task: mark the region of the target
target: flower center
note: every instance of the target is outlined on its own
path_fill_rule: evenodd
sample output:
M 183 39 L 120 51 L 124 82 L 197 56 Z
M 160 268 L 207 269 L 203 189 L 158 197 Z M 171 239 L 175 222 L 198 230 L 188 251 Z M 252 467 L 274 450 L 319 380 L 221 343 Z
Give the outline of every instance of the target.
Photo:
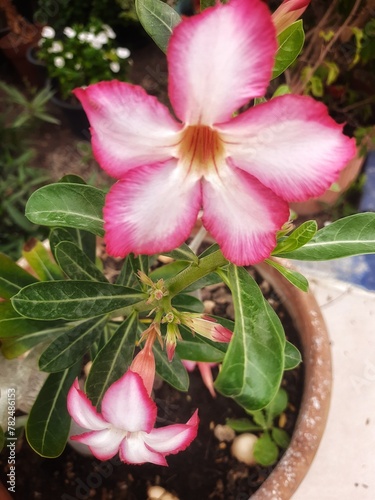
M 220 164 L 224 158 L 225 154 L 224 144 L 218 132 L 207 126 L 188 126 L 183 132 L 182 139 L 180 143 L 179 156 L 184 166 L 188 169 L 189 173 L 194 172 L 200 176 L 204 176 L 212 172 L 217 172 L 220 167 Z

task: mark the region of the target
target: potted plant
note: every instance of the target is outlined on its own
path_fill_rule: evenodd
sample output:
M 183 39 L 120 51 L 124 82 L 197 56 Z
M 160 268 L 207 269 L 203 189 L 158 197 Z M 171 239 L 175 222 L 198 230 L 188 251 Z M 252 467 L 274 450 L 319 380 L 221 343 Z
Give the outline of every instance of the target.
M 75 90 L 91 122 L 93 150 L 101 166 L 119 181 L 106 193 L 69 176 L 32 194 L 25 211 L 30 221 L 51 227 L 50 244 L 54 262 L 39 243 L 28 248 L 28 260 L 37 271 L 39 281 L 4 256 L 0 259 L 3 330 L 3 351 L 10 358 L 42 341 L 39 369 L 49 374 L 27 418 L 26 436 L 33 449 L 46 458 L 60 455 L 68 438 L 72 418 L 80 428 L 70 439 L 88 446 L 98 461 L 118 460 L 127 464 L 167 465 L 168 456 L 184 451 L 195 439 L 199 423 L 199 408 L 171 425 L 155 426 L 158 411 L 152 394 L 156 371 L 168 383 L 185 391 L 189 380 L 178 353 L 193 361 L 221 363 L 214 389 L 252 413 L 274 404 L 285 369 L 299 358 L 298 350 L 287 341 L 279 319 L 245 266 L 263 263 L 272 282 L 274 269 L 299 290 L 299 296 L 282 292 L 293 317 L 302 304 L 309 282 L 278 257 L 306 260 L 322 260 L 373 252 L 375 217 L 372 213 L 355 214 L 317 231 L 316 221 L 309 221 L 294 229 L 289 220 L 288 202 L 324 192 L 355 152 L 353 141 L 342 134 L 342 127 L 334 122 L 323 105 L 306 96 L 278 96 L 266 102 L 259 97 L 265 93 L 271 74 L 276 77 L 295 59 L 301 47 L 301 23 L 291 25 L 275 37 L 275 27 L 268 9 L 258 0 L 232 0 L 224 5 L 217 5 L 188 20 L 181 21 L 164 2 L 153 2 L 152 19 L 148 3 L 137 3 L 139 18 L 161 47 L 167 50 L 169 65 L 169 94 L 178 122 L 161 103 L 140 88 L 121 81 L 102 82 Z M 308 391 L 304 397 L 316 408 L 304 411 L 281 470 L 298 479 L 290 481 L 288 494 L 278 482 L 270 477 L 271 490 L 260 489 L 258 499 L 276 495 L 289 499 L 303 474 L 288 470 L 288 466 L 311 462 L 317 442 L 302 450 L 300 440 L 307 426 L 323 429 L 328 409 L 319 402 L 329 401 L 329 384 L 324 385 L 324 377 L 329 374 L 329 356 L 319 388 L 322 398 L 317 402 Z M 190 294 L 202 286 L 223 281 L 232 292 L 235 323 L 203 314 L 201 302 Z M 96 236 L 104 236 L 107 254 L 122 258 L 117 283 L 109 283 L 96 259 Z M 217 242 L 201 253 L 185 244 L 203 207 L 202 223 Z M 312 358 L 318 359 L 329 344 L 313 337 L 304 352 L 308 374 Z M 318 312 L 309 310 L 307 323 L 323 328 Z M 160 253 L 173 261 L 159 268 L 152 265 Z M 10 442 L 16 423 L 11 403 L 8 427 Z M 233 112 L 255 97 L 255 105 L 233 117 Z M 269 436 L 265 430 L 259 438 L 260 445 L 269 449 Z M 297 40 L 289 35 L 297 30 Z M 87 377 L 81 376 L 85 364 Z
M 53 102 L 62 108 L 67 115 L 73 130 L 79 135 L 84 135 L 85 139 L 89 137 L 87 120 L 81 106 L 72 93 L 73 89 L 103 80 L 110 80 L 117 76 L 126 81 L 130 53 L 128 49 L 123 47 L 117 47 L 115 43 L 116 35 L 109 26 L 96 19 L 91 19 L 86 25 L 76 24 L 64 28 L 62 36 L 57 36 L 55 31 L 51 26 L 46 26 L 42 29 L 40 42 L 36 53 L 37 59 L 45 65 L 47 74 L 56 92 Z

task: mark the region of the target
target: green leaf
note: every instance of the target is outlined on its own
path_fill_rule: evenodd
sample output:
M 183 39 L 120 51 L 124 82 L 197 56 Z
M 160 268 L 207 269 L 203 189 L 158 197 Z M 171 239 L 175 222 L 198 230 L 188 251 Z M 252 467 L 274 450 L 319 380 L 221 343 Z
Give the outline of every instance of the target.
M 262 410 L 255 410 L 257 411 L 253 411 L 247 412 L 251 414 L 253 418 L 255 423 L 261 427 L 261 428 L 266 430 L 268 426 L 267 427 L 267 423 L 264 411 Z
M 171 36 L 173 29 L 181 20 L 179 14 L 170 6 L 160 0 L 135 0 L 136 11 L 140 22 L 143 26 L 145 30 L 163 52 L 166 52 L 170 36 Z
M 191 295 L 181 293 L 172 298 L 172 306 L 176 308 L 177 310 L 182 311 L 186 311 L 196 313 L 203 313 L 204 309 L 204 306 L 201 300 Z
M 271 438 L 268 433 L 264 433 L 256 442 L 254 446 L 254 457 L 257 463 L 263 466 L 268 466 L 274 464 L 277 460 L 279 452 L 276 444 Z
M 38 280 L 19 266 L 8 257 L 2 253 L 0 253 L 0 298 L 9 299 L 18 292 L 25 286 L 37 282 Z
M 116 284 L 123 285 L 129 287 L 140 288 L 140 284 L 139 280 L 134 272 L 132 264 L 133 255 L 129 254 L 126 258 L 124 262 L 120 272 L 116 280 Z
M 262 427 L 253 423 L 251 420 L 244 418 L 240 419 L 226 419 L 226 425 L 233 429 L 234 431 L 239 433 L 246 432 L 250 432 L 262 430 Z
M 95 263 L 96 259 L 96 236 L 89 232 L 72 228 L 55 228 L 51 230 L 49 239 L 52 253 L 55 255 L 55 249 L 57 245 L 61 242 L 67 241 L 75 244 L 81 249 L 84 254 L 88 256 L 91 261 Z
M 60 242 L 66 242 L 76 243 L 76 241 L 74 237 L 71 232 L 67 229 L 63 228 L 54 228 L 50 231 L 49 240 L 52 254 L 55 256 L 55 249 Z
M 42 282 L 30 285 L 22 289 L 12 300 L 13 307 L 22 315 L 32 319 L 51 320 L 58 319 L 77 320 L 99 316 L 113 312 L 141 301 L 145 298 L 143 294 L 133 289 L 117 285 L 84 281 L 56 281 L 54 282 Z
M 275 64 L 273 70 L 272 79 L 276 78 L 284 72 L 296 59 L 303 47 L 305 37 L 303 27 L 302 20 L 298 20 L 292 24 L 278 36 L 278 51 L 277 49 Z
M 316 97 L 323 97 L 324 93 L 324 88 L 322 80 L 319 76 L 313 75 L 310 79 L 311 90 L 312 94 Z
M 309 283 L 307 279 L 303 275 L 297 271 L 287 268 L 273 260 L 267 259 L 264 261 L 269 265 L 274 268 L 282 274 L 289 282 L 303 291 L 307 292 L 309 287 Z
M 289 447 L 290 441 L 291 440 L 289 435 L 285 430 L 274 427 L 271 432 L 272 437 L 274 441 L 280 448 L 285 449 Z
M 95 342 L 103 331 L 105 325 L 108 320 L 106 316 L 85 321 L 59 335 L 47 348 L 40 357 L 39 362 L 39 366 L 40 370 L 48 372 L 58 372 L 64 370 L 80 360 L 87 351 L 93 342 Z
M 278 255 L 292 259 L 314 261 L 328 260 L 357 255 L 375 253 L 375 213 L 360 213 L 338 220 L 319 230 L 313 238 L 303 247 L 291 252 L 286 252 Z
M 188 391 L 189 385 L 189 377 L 186 370 L 181 361 L 179 357 L 176 352 L 171 362 L 168 361 L 166 353 L 163 351 L 158 343 L 155 343 L 153 347 L 153 352 L 155 357 L 156 367 L 156 371 L 160 377 L 173 387 L 178 390 L 184 392 Z
M 317 231 L 318 227 L 316 221 L 312 220 L 305 222 L 298 227 L 287 237 L 279 241 L 275 249 L 273 250 L 272 255 L 276 255 L 280 253 L 288 252 L 293 251 L 303 246 L 309 242 L 313 238 Z
M 155 282 L 160 279 L 164 279 L 165 280 L 171 278 L 175 276 L 185 269 L 191 266 L 187 262 L 181 261 L 175 261 L 157 268 L 150 273 L 150 278 Z
M 78 364 L 63 372 L 55 373 L 49 375 L 38 396 L 30 412 L 26 428 L 26 436 L 29 443 L 36 453 L 48 458 L 54 458 L 59 456 L 63 451 L 70 431 L 71 418 L 67 410 L 66 401 L 68 392 L 74 380 L 79 374 L 81 366 Z
M 52 340 L 62 333 L 65 332 L 68 326 L 60 326 L 62 327 L 47 328 L 41 329 L 37 331 L 15 337 L 9 337 L 1 340 L 1 350 L 5 358 L 9 359 L 13 359 L 21 355 L 37 345 L 48 340 Z
M 205 10 L 206 8 L 214 6 L 216 3 L 216 1 L 214 0 L 200 0 L 200 5 L 201 11 Z
M 270 428 L 275 417 L 280 415 L 287 407 L 288 403 L 288 396 L 286 391 L 282 388 L 280 388 L 274 398 L 264 410 L 267 416 L 267 424 Z
M 33 193 L 27 203 L 26 208 L 26 216 L 34 223 L 48 226 L 69 227 L 86 230 L 99 236 L 104 236 L 102 214 L 102 210 L 104 205 L 105 193 L 99 189 L 86 185 L 70 183 L 56 183 L 50 185 L 44 186 Z
M 174 259 L 182 261 L 191 262 L 198 264 L 199 260 L 198 257 L 191 249 L 188 245 L 184 243 L 183 245 L 182 245 L 176 249 L 171 251 L 172 252 L 163 253 L 163 255 L 169 256 Z
M 136 314 L 132 314 L 123 322 L 119 326 L 109 341 L 100 351 L 94 360 L 85 385 L 86 392 L 89 398 L 95 406 L 99 407 L 101 401 L 103 396 L 112 383 L 119 379 L 127 370 L 132 362 L 138 323 Z
M 232 398 L 247 410 L 257 410 L 267 405 L 274 397 L 280 385 L 284 366 L 284 355 L 285 337 L 281 323 L 275 312 L 264 298 L 257 284 L 246 270 L 230 264 L 228 268 L 228 284 L 232 292 L 236 318 L 234 334 L 230 343 L 220 372 L 215 383 L 216 388 L 224 395 Z
M 302 357 L 300 351 L 291 343 L 287 341 L 286 340 L 285 349 L 285 361 L 284 370 L 291 370 L 297 367 L 302 361 Z
M 184 340 L 177 342 L 176 351 L 181 359 L 202 362 L 221 362 L 224 358 L 225 353 L 221 350 L 217 348 L 218 343 L 209 344 L 205 342 L 198 336 L 193 336 L 188 330 L 183 327 L 180 327 L 180 331 Z
M 102 273 L 79 247 L 73 243 L 67 241 L 63 241 L 56 246 L 55 251 L 55 257 L 61 268 L 69 278 L 79 280 L 91 280 L 101 282 L 109 282 Z
M 52 260 L 51 255 L 42 242 L 33 239 L 32 241 L 25 245 L 22 254 L 25 259 L 41 280 L 45 281 L 50 280 L 58 280 L 64 278 L 63 274 L 59 267 Z

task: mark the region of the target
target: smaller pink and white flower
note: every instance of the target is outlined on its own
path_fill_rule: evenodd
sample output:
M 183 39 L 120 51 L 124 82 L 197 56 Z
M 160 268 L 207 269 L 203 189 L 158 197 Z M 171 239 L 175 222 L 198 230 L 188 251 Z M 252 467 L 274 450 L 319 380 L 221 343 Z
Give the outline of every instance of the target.
M 168 465 L 165 458 L 168 454 L 174 454 L 187 448 L 195 438 L 197 434 L 199 420 L 197 410 L 186 424 L 176 424 L 154 429 L 157 411 L 156 403 L 149 397 L 142 379 L 138 373 L 128 370 L 123 376 L 109 387 L 104 396 L 102 402 L 101 413 L 98 413 L 84 392 L 79 387 L 77 379 L 68 393 L 67 405 L 69 413 L 77 424 L 84 428 L 91 430 L 82 434 L 70 437 L 71 439 L 87 445 L 94 456 L 101 460 L 107 460 L 119 453 L 120 458 L 123 462 L 131 464 L 140 464 L 148 462 L 164 466 Z
M 182 360 L 183 364 L 188 371 L 192 372 L 195 368 L 197 366 L 200 372 L 203 382 L 209 391 L 212 397 L 216 398 L 216 393 L 214 387 L 212 371 L 212 367 L 216 366 L 218 363 L 208 362 L 199 362 L 188 360 Z
M 233 333 L 228 329 L 216 322 L 216 320 L 204 314 L 200 314 L 183 312 L 179 314 L 179 318 L 182 324 L 188 327 L 195 333 L 214 341 L 226 343 L 230 342 Z
M 284 0 L 280 6 L 275 11 L 272 16 L 272 20 L 276 28 L 277 35 L 286 29 L 293 23 L 299 19 L 309 5 L 310 0 Z

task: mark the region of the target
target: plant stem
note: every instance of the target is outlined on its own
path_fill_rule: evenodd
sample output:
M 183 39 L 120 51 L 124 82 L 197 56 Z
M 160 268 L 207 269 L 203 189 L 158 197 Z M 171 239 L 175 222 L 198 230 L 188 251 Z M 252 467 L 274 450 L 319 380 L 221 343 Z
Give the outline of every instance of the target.
M 196 281 L 210 273 L 227 264 L 228 262 L 224 257 L 220 250 L 218 250 L 199 260 L 199 265 L 191 265 L 172 278 L 166 280 L 165 285 L 168 289 L 171 296 L 174 296 Z

